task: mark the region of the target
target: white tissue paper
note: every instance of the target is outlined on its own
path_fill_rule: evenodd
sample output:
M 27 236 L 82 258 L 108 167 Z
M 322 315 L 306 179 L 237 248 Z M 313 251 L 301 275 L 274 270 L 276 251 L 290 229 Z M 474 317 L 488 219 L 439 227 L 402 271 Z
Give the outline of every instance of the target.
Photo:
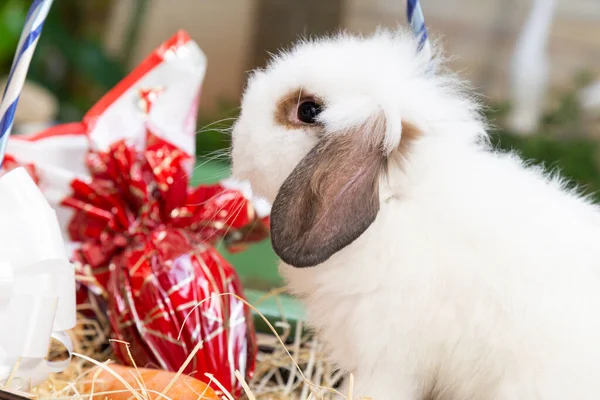
M 21 167 L 13 170 L 0 177 L 0 279 L 0 384 L 5 385 L 10 377 L 11 388 L 26 389 L 44 382 L 51 373 L 63 371 L 69 364 L 73 345 L 66 331 L 76 326 L 75 275 L 74 266 L 69 262 L 56 215 L 27 171 Z M 51 362 L 45 359 L 48 353 L 51 337 L 60 342 L 68 352 L 69 356 L 65 361 Z

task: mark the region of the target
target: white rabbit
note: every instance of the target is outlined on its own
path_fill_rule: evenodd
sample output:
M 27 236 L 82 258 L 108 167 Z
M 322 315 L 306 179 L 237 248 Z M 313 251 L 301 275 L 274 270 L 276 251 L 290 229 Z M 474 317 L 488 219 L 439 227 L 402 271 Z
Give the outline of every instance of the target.
M 280 269 L 292 292 L 305 302 L 309 321 L 340 368 L 354 375 L 354 395 L 381 400 L 521 400 L 596 400 L 600 398 L 600 208 L 567 187 L 560 177 L 528 165 L 516 155 L 492 150 L 478 103 L 458 78 L 442 69 L 436 55 L 437 74 L 426 74 L 429 60 L 416 53 L 417 44 L 409 32 L 380 30 L 370 37 L 343 35 L 303 42 L 275 57 L 265 69 L 253 73 L 243 97 L 241 114 L 233 129 L 233 174 L 239 179 L 249 180 L 255 193 L 272 202 L 271 218 L 272 244 L 282 261 Z

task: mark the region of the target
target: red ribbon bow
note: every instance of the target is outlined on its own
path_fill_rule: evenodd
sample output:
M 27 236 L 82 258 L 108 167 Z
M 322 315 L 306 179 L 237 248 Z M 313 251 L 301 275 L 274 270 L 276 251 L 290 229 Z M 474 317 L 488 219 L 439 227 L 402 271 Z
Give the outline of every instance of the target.
M 89 181 L 76 180 L 72 184 L 73 194 L 62 202 L 76 211 L 68 229 L 73 240 L 82 243 L 74 257 L 83 267 L 79 300 L 102 293 L 97 299 L 104 303 L 114 338 L 128 343 L 137 366 L 152 366 L 177 371 L 200 340 L 204 345 L 184 371 L 206 381 L 205 373 L 212 373 L 229 391 L 240 394 L 241 387 L 233 373 L 238 369 L 248 380 L 253 372 L 256 344 L 249 308 L 237 298 L 220 294 L 233 293 L 243 297 L 242 286 L 234 269 L 214 248 L 217 241 L 227 238 L 229 247 L 265 239 L 268 235 L 267 221 L 258 218 L 251 203 L 241 192 L 216 184 L 190 188 L 184 165 L 192 158 L 166 141 L 148 132 L 146 147 L 142 152 L 124 140 L 115 143 L 106 151 L 90 152 L 86 161 L 92 177 Z M 121 343 L 115 343 L 112 348 L 123 363 L 131 363 Z

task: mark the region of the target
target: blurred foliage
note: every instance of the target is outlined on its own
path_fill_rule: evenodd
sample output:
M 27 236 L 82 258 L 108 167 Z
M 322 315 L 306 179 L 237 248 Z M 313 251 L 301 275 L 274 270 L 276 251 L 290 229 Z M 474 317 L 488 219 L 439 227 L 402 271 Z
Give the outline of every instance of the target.
M 500 148 L 507 150 L 516 150 L 526 159 L 542 165 L 551 170 L 557 170 L 565 177 L 578 184 L 585 193 L 592 194 L 595 199 L 600 201 L 600 170 L 598 166 L 598 158 L 600 147 L 596 141 L 584 138 L 562 139 L 557 139 L 544 135 L 525 138 L 506 132 L 496 132 L 492 135 L 494 143 Z
M 600 201 L 600 144 L 597 140 L 590 138 L 583 125 L 582 111 L 576 95 L 577 91 L 592 81 L 592 77 L 586 73 L 581 73 L 576 75 L 573 86 L 570 90 L 558 93 L 556 104 L 543 116 L 538 132 L 532 136 L 523 137 L 504 128 L 498 129 L 492 133 L 492 142 L 499 148 L 505 150 L 516 150 L 521 156 L 535 164 L 542 165 L 548 169 L 557 170 L 565 177 L 577 184 L 586 193 L 591 194 L 596 200 Z M 494 123 L 503 119 L 510 109 L 510 104 L 504 103 L 490 106 L 487 112 L 488 119 Z
M 25 20 L 27 12 L 26 4 L 20 0 L 5 0 L 4 4 L 0 5 L 0 60 L 10 60 L 18 43 L 19 37 L 22 27 L 23 21 Z
M 218 111 L 207 117 L 200 117 L 198 122 L 197 145 L 197 153 L 200 157 L 217 159 L 217 155 L 224 154 L 231 144 L 231 131 L 233 123 L 239 112 L 239 108 L 235 102 L 222 100 L 216 108 Z M 228 161 L 224 155 L 218 158 L 222 161 Z
M 123 65 L 116 59 L 108 55 L 102 44 L 103 31 L 112 0 L 62 0 L 54 2 L 46 21 L 28 73 L 28 79 L 46 87 L 54 93 L 60 104 L 58 122 L 78 120 L 95 101 L 122 78 L 125 72 Z M 31 0 L 9 0 L 0 7 L 0 27 L 7 31 L 0 35 L 0 71 L 8 72 L 28 8 L 31 4 Z M 4 24 L 6 20 L 10 20 L 10 24 Z

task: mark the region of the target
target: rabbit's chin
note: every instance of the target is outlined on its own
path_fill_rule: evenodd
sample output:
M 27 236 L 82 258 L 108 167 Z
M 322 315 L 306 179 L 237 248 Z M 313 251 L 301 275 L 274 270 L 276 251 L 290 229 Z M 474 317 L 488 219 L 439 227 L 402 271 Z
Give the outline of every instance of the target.
M 239 168 L 232 170 L 232 177 L 238 180 L 247 182 L 250 184 L 253 195 L 264 199 L 271 204 L 273 203 L 278 191 L 278 184 L 271 179 L 266 179 L 264 174 L 252 168 Z

